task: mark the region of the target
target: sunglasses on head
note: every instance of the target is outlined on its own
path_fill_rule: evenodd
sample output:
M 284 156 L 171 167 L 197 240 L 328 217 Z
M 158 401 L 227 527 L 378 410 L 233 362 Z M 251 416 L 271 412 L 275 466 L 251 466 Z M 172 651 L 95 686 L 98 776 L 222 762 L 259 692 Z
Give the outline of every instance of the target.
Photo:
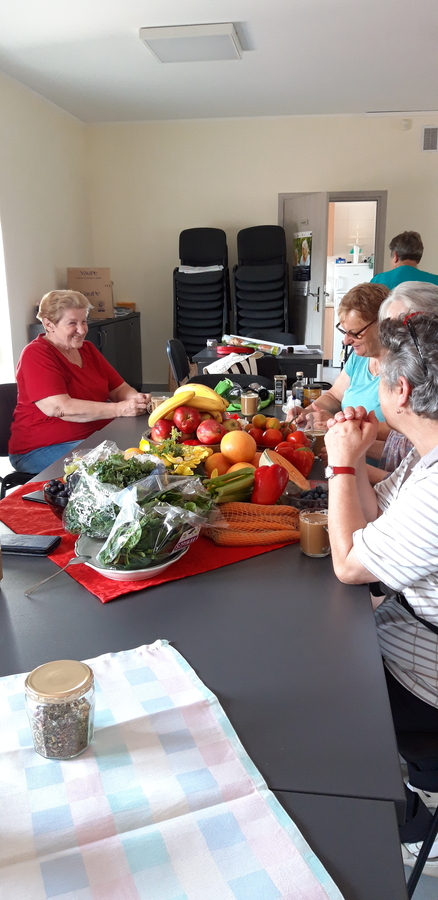
M 425 376 L 428 376 L 428 368 L 419 345 L 418 337 L 413 324 L 411 320 L 413 316 L 420 315 L 424 315 L 423 311 L 418 311 L 407 315 L 403 321 L 403 323 L 407 328 L 414 343 L 418 353 L 423 370 Z

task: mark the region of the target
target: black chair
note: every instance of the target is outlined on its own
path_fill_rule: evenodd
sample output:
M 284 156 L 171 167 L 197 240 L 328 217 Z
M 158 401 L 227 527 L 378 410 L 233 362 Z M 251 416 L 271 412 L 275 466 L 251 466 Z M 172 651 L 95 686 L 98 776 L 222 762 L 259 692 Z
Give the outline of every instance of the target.
M 419 760 L 438 760 L 438 735 L 434 733 L 407 732 L 397 734 L 397 740 L 399 752 L 406 762 L 415 764 Z M 407 891 L 409 900 L 413 895 L 425 865 L 431 848 L 438 834 L 438 806 L 430 821 L 428 831 L 407 883 Z M 422 771 L 421 775 L 424 782 L 423 790 L 427 791 L 427 771 Z M 435 791 L 436 787 L 431 789 Z
M 234 330 L 237 334 L 247 336 L 254 333 L 255 329 L 287 332 L 289 316 L 288 307 L 288 268 L 286 258 L 286 242 L 284 229 L 280 226 L 267 225 L 242 229 L 237 236 L 238 263 L 233 270 L 234 297 L 233 302 Z
M 297 343 L 295 334 L 286 332 L 280 332 L 268 328 L 264 329 L 256 330 L 245 336 L 259 340 L 264 340 L 285 345 L 293 345 Z
M 174 326 L 173 337 L 182 341 L 189 358 L 204 347 L 208 338 L 212 338 L 220 342 L 229 322 L 230 306 L 229 274 L 228 269 L 228 252 L 225 233 L 222 229 L 212 228 L 191 228 L 181 232 L 179 242 L 179 252 L 181 265 L 199 268 L 218 265 L 222 268 L 211 271 L 180 272 L 180 267 L 174 269 L 173 277 L 174 291 Z
M 8 457 L 8 444 L 13 415 L 17 402 L 17 387 L 16 383 L 9 383 L 5 384 L 0 384 L 0 457 Z M 7 490 L 26 483 L 34 478 L 34 474 L 13 471 L 0 479 L 0 499 L 4 498 Z
M 169 361 L 173 376 L 178 386 L 188 378 L 190 371 L 190 364 L 184 345 L 180 340 L 173 338 L 168 341 L 166 348 Z

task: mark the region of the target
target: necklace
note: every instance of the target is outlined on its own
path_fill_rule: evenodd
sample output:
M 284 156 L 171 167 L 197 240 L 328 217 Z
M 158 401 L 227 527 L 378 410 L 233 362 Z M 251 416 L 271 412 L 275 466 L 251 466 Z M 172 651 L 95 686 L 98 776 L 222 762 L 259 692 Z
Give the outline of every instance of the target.
M 376 378 L 379 374 L 379 366 L 378 361 L 373 358 L 371 360 L 370 358 L 369 369 L 370 375 L 374 378 Z

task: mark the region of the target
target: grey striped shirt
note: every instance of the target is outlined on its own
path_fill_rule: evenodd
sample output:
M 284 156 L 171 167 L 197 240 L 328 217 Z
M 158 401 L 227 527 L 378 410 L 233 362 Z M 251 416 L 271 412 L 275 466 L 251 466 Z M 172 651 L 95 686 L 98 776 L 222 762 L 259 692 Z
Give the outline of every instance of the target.
M 354 549 L 360 562 L 391 591 L 402 591 L 415 613 L 438 627 L 438 446 L 421 458 L 414 448 L 391 475 L 375 487 L 379 507 L 383 513 L 374 521 L 353 535 Z M 438 707 L 438 636 L 408 613 L 393 597 L 389 596 L 375 611 L 380 648 L 387 668 L 401 684 L 425 702 Z

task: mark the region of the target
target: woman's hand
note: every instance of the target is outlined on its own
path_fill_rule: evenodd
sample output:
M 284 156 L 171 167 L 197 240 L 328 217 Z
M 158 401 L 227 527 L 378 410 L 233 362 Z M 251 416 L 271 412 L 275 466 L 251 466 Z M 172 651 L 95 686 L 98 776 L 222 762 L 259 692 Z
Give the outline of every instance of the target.
M 327 422 L 328 429 L 325 439 L 329 460 L 332 465 L 340 466 L 355 467 L 356 463 L 365 455 L 367 450 L 375 440 L 377 433 L 378 421 L 374 411 L 367 413 L 364 407 L 346 407 L 343 411 L 338 413 Z
M 117 417 L 131 417 L 145 415 L 148 410 L 148 406 L 150 402 L 150 394 L 139 393 L 135 393 L 127 399 L 117 402 Z

